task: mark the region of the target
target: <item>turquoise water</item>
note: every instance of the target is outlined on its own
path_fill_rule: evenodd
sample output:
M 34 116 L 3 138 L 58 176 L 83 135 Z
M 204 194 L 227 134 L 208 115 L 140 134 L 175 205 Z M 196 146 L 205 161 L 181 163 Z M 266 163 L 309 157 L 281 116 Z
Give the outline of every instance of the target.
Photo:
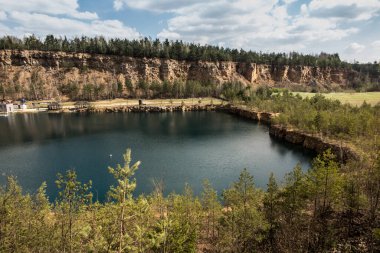
M 26 192 L 34 192 L 43 181 L 47 182 L 49 195 L 52 200 L 56 195 L 55 179 L 58 172 L 63 172 L 68 169 L 75 169 L 81 181 L 92 180 L 94 194 L 99 200 L 103 199 L 110 185 L 114 183 L 112 176 L 108 174 L 107 167 L 122 162 L 122 155 L 126 148 L 131 147 L 133 160 L 141 160 L 142 164 L 136 174 L 137 182 L 136 194 L 152 192 L 152 179 L 164 181 L 166 194 L 173 191 L 181 192 L 185 183 L 189 183 L 197 194 L 201 191 L 203 179 L 209 179 L 219 193 L 237 179 L 242 169 L 246 168 L 254 175 L 256 185 L 265 188 L 270 172 L 274 172 L 279 180 L 299 162 L 306 169 L 309 165 L 313 154 L 303 150 L 299 147 L 281 142 L 270 137 L 266 126 L 221 112 L 174 112 L 172 113 L 110 113 L 88 114 L 17 114 L 0 118 L 0 181 L 4 184 L 6 175 L 15 175 Z

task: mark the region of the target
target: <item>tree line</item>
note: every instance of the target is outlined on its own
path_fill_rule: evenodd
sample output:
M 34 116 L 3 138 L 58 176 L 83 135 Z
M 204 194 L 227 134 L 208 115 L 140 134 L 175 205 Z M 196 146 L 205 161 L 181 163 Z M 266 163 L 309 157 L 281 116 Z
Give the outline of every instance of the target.
M 177 81 L 171 82 L 166 80 L 161 83 L 157 82 L 148 82 L 144 80 L 141 80 L 134 84 L 131 80 L 127 79 L 123 82 L 115 80 L 109 84 L 100 84 L 90 83 L 80 84 L 77 82 L 71 82 L 67 84 L 63 84 L 58 87 L 60 93 L 67 96 L 72 100 L 89 100 L 87 101 L 103 99 L 124 98 L 145 98 L 149 99 L 160 98 L 186 98 L 209 97 L 211 96 L 218 97 L 223 93 L 223 87 L 210 82 L 201 82 L 193 80 L 189 80 L 185 82 L 181 81 Z
M 293 65 L 326 67 L 343 68 L 353 68 L 362 72 L 368 73 L 372 76 L 378 76 L 380 71 L 379 64 L 376 62 L 363 65 L 358 63 L 350 64 L 341 60 L 338 54 L 328 54 L 323 52 L 319 54 L 303 54 L 295 52 L 285 53 L 274 53 L 260 52 L 232 49 L 218 46 L 189 43 L 178 40 L 174 41 L 145 38 L 129 40 L 116 38 L 107 40 L 103 37 L 86 37 L 86 36 L 71 38 L 48 35 L 43 39 L 37 38 L 34 34 L 21 39 L 13 36 L 3 36 L 0 40 L 0 49 L 58 51 L 79 53 L 104 54 L 116 55 L 141 58 L 145 57 L 150 58 L 160 58 L 191 61 L 230 61 L 263 64 L 267 64 L 276 67 L 276 66 Z
M 136 186 L 134 175 L 141 162 L 132 162 L 131 151 L 127 150 L 124 156 L 124 164 L 119 164 L 115 168 L 109 167 L 109 172 L 115 177 L 115 184 L 110 187 L 105 203 L 94 202 L 91 190 L 91 182 L 83 183 L 78 180 L 75 171 L 68 171 L 64 174 L 58 174 L 56 183 L 59 190 L 58 198 L 51 202 L 46 195 L 46 182 L 33 194 L 25 193 L 14 177 L 9 177 L 7 183 L 0 188 L 0 252 L 240 252 L 378 252 L 380 248 L 380 153 L 376 153 L 373 160 L 360 162 L 352 161 L 346 164 L 339 164 L 332 153 L 328 150 L 314 158 L 311 168 L 305 173 L 299 164 L 278 183 L 272 172 L 265 190 L 255 187 L 254 178 L 247 170 L 243 170 L 238 179 L 220 194 L 213 189 L 209 181 L 205 180 L 203 192 L 198 196 L 194 195 L 189 185 L 185 185 L 182 195 L 174 193 L 164 196 L 162 183 L 157 183 L 154 191 L 147 195 L 134 196 L 133 192 Z

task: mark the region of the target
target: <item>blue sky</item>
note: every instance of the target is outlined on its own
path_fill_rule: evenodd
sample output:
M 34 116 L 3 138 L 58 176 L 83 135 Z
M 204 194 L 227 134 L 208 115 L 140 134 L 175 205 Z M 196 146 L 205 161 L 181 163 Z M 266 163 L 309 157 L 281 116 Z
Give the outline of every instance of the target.
M 71 37 L 77 35 L 119 37 L 132 39 L 142 37 L 178 39 L 190 42 L 219 45 L 228 47 L 267 52 L 271 51 L 282 52 L 297 51 L 305 53 L 318 53 L 322 51 L 330 53 L 339 53 L 342 59 L 349 61 L 358 60 L 362 62 L 380 60 L 380 0 L 206 0 L 91 0 L 0 0 L 0 35 L 14 35 L 20 37 L 31 34 L 41 37 L 51 34 Z

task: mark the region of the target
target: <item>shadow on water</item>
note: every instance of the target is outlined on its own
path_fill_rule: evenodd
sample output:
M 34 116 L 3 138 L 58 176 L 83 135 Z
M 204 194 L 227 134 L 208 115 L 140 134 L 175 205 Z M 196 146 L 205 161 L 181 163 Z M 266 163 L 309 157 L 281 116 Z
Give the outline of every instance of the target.
M 52 199 L 57 195 L 54 183 L 57 173 L 70 169 L 76 169 L 80 181 L 93 180 L 94 195 L 98 195 L 102 201 L 110 185 L 114 183 L 113 178 L 108 174 L 107 167 L 122 163 L 122 154 L 128 146 L 132 149 L 133 160 L 141 160 L 142 164 L 136 175 L 138 185 L 135 193 L 149 193 L 152 189 L 152 180 L 157 179 L 164 179 L 166 195 L 172 191 L 181 192 L 186 181 L 192 186 L 195 193 L 200 193 L 202 180 L 208 178 L 219 193 L 237 179 L 241 170 L 245 167 L 254 175 L 256 186 L 265 187 L 271 170 L 280 181 L 299 161 L 305 170 L 310 166 L 310 161 L 315 154 L 300 147 L 270 137 L 266 126 L 232 115 L 220 112 L 175 112 L 171 113 L 107 113 L 85 114 L 17 114 L 0 120 L 0 175 L 15 175 L 26 190 L 33 191 L 45 180 L 48 185 L 48 194 Z M 5 182 L 2 176 L 0 183 Z
M 115 132 L 132 131 L 138 131 L 149 136 L 154 136 L 158 134 L 175 138 L 176 137 L 182 135 L 196 138 L 204 136 L 212 136 L 216 137 L 225 133 L 234 134 L 235 131 L 239 131 L 239 127 L 222 122 L 220 117 L 214 115 L 220 112 L 214 112 L 211 114 L 207 112 L 169 112 L 167 113 L 119 113 L 67 114 L 51 114 L 47 113 L 31 114 L 16 114 L 0 120 L 0 147 L 3 146 L 26 143 L 36 143 L 51 140 L 59 139 L 74 138 L 78 136 L 99 134 L 111 131 Z M 232 122 L 235 119 L 227 119 Z M 197 124 L 200 123 L 204 122 L 207 124 Z M 192 128 L 188 129 L 189 124 Z
M 271 143 L 271 148 L 275 151 L 282 156 L 286 156 L 289 154 L 294 155 L 299 154 L 303 154 L 304 161 L 310 161 L 310 157 L 316 157 L 317 153 L 313 150 L 307 149 L 303 147 L 300 145 L 293 144 L 286 141 L 269 135 L 269 133 L 268 133 Z

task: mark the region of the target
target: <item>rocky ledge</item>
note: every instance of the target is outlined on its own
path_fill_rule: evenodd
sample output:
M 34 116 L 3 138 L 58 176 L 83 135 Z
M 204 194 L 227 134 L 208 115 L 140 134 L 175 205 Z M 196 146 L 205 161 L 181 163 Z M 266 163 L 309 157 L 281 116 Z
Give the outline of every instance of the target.
M 344 162 L 353 159 L 359 159 L 359 155 L 351 148 L 346 145 L 347 144 L 335 142 L 319 136 L 303 132 L 298 130 L 288 129 L 286 127 L 272 124 L 269 128 L 269 134 L 276 138 L 282 139 L 294 144 L 301 145 L 305 148 L 313 150 L 319 153 L 323 152 L 327 149 L 331 149 L 331 150 L 340 160 Z
M 272 118 L 276 117 L 279 113 L 262 112 L 251 110 L 247 108 L 243 107 L 231 106 L 226 106 L 222 108 L 220 108 L 230 113 L 238 115 L 242 117 L 246 118 L 265 123 L 266 124 L 270 125 L 271 121 Z
M 224 107 L 223 109 L 229 112 L 240 116 L 246 118 L 261 122 L 269 126 L 269 133 L 272 137 L 284 140 L 293 144 L 301 145 L 305 148 L 316 151 L 317 153 L 321 153 L 327 149 L 331 149 L 331 150 L 337 157 L 339 159 L 344 162 L 353 159 L 359 159 L 360 157 L 353 149 L 345 144 L 330 140 L 326 138 L 308 133 L 298 130 L 288 128 L 280 125 L 272 124 L 272 119 L 276 117 L 279 113 L 261 112 L 252 110 L 244 107 L 231 106 L 229 107 Z

